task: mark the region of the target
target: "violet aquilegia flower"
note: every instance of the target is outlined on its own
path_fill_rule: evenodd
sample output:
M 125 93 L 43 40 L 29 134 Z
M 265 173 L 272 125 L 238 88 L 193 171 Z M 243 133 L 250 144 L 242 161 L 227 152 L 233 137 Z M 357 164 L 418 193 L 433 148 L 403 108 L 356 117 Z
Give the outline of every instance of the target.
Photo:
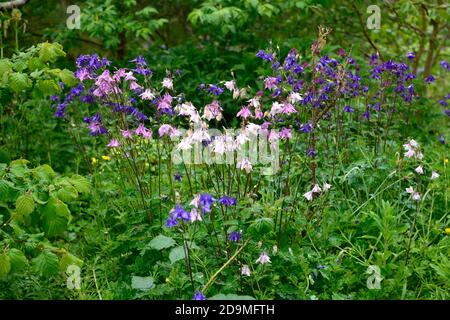
M 202 291 L 197 291 L 194 295 L 193 301 L 194 300 L 206 300 L 206 298 L 203 294 Z

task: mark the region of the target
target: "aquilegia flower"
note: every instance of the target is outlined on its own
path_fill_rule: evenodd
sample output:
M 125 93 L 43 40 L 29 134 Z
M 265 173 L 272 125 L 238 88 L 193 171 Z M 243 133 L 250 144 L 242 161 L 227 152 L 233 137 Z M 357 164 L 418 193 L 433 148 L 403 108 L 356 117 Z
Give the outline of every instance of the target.
M 206 193 L 202 193 L 200 196 L 199 200 L 199 204 L 202 208 L 203 213 L 207 212 L 211 212 L 211 207 L 215 200 L 212 196 L 211 194 Z
M 241 268 L 241 275 L 250 276 L 251 274 L 251 273 L 250 269 L 248 265 L 243 265 Z
M 242 232 L 238 231 L 234 231 L 230 233 L 229 238 L 230 240 L 234 242 L 238 242 L 241 238 L 242 236 Z
M 431 178 L 433 180 L 434 180 L 438 178 L 439 178 L 440 175 L 435 171 L 432 171 Z
M 112 138 L 108 144 L 107 147 L 116 148 L 120 146 L 120 144 L 118 140 L 114 138 Z
M 417 174 L 423 174 L 424 173 L 423 168 L 422 166 L 418 166 L 415 170 Z
M 258 263 L 262 264 L 271 263 L 270 258 L 265 251 L 263 251 L 259 258 L 255 261 Z
M 201 291 L 197 291 L 194 295 L 193 301 L 194 300 L 206 300 L 206 298 Z
M 226 196 L 225 194 L 223 197 L 219 198 L 218 202 L 223 205 L 227 207 L 238 204 L 236 198 Z

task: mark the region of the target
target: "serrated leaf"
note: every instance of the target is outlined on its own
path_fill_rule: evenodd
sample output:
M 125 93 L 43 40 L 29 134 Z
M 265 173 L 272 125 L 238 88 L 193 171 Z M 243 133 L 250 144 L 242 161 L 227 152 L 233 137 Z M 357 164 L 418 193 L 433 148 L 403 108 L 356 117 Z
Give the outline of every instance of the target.
M 12 62 L 8 59 L 0 59 L 0 74 L 2 75 L 7 74 L 12 72 L 12 66 L 13 66 Z
M 33 212 L 35 208 L 35 202 L 31 194 L 24 194 L 20 196 L 19 196 L 16 201 L 16 210 L 18 214 L 23 216 L 27 216 Z
M 17 93 L 30 87 L 31 87 L 31 82 L 27 74 L 16 72 L 17 73 L 12 73 L 9 77 L 9 86 L 13 91 Z
M 89 180 L 82 176 L 78 175 L 72 175 L 69 181 L 76 189 L 79 193 L 89 193 L 91 188 L 91 184 Z
M 11 269 L 10 258 L 5 254 L 0 254 L 0 278 L 5 276 L 9 273 Z
M 68 223 L 71 218 L 70 211 L 65 203 L 55 197 L 51 197 L 47 203 L 42 209 L 43 227 L 44 230 L 49 237 L 57 236 L 62 234 L 67 228 Z
M 171 238 L 160 234 L 161 235 L 159 235 L 151 240 L 149 244 L 151 248 L 158 250 L 160 250 L 171 247 L 176 244 L 175 240 Z
M 74 77 L 73 72 L 67 69 L 64 69 L 59 72 L 59 77 L 64 84 L 70 86 L 75 86 L 78 82 L 78 80 Z
M 46 68 L 46 67 L 45 63 L 41 62 L 43 61 L 36 57 L 31 57 L 28 61 L 28 67 L 29 71 L 33 72 L 37 70 L 41 70 Z
M 10 172 L 17 177 L 23 177 L 30 171 L 27 166 L 28 160 L 22 159 L 18 159 L 20 160 L 15 160 L 11 162 L 10 167 Z
M 147 277 L 133 276 L 132 279 L 132 288 L 141 290 L 145 291 L 150 289 L 154 287 L 154 279 L 151 277 Z
M 39 44 L 39 59 L 44 62 L 55 62 L 58 57 L 64 56 L 66 55 L 64 51 L 63 52 L 62 47 L 60 44 L 56 43 L 50 43 L 47 42 Z
M 49 165 L 45 164 L 32 169 L 32 172 L 33 176 L 34 176 L 40 180 L 47 180 L 47 181 L 51 179 L 55 176 L 55 172 L 53 170 Z
M 57 274 L 59 270 L 59 261 L 58 256 L 51 252 L 45 249 L 42 253 L 33 259 L 32 258 L 32 263 L 34 271 L 38 273 L 42 276 L 49 276 Z
M 59 265 L 60 271 L 65 272 L 70 265 L 75 265 L 81 268 L 82 267 L 84 263 L 83 260 L 80 259 L 73 255 L 69 253 L 65 253 L 67 254 L 64 254 L 59 262 Z
M 169 258 L 172 264 L 180 260 L 185 258 L 185 254 L 183 246 L 179 246 L 172 249 L 169 255 Z
M 64 202 L 70 202 L 78 198 L 78 192 L 76 188 L 72 186 L 66 186 L 59 190 L 58 189 L 57 195 L 60 200 Z
M 10 259 L 11 268 L 11 272 L 18 272 L 22 270 L 28 265 L 28 261 L 26 257 L 23 252 L 17 249 L 13 248 L 8 253 L 8 255 Z
M 41 92 L 45 95 L 51 95 L 56 94 L 61 92 L 61 88 L 60 87 L 55 80 L 48 79 L 46 80 L 38 80 L 37 85 L 37 86 Z

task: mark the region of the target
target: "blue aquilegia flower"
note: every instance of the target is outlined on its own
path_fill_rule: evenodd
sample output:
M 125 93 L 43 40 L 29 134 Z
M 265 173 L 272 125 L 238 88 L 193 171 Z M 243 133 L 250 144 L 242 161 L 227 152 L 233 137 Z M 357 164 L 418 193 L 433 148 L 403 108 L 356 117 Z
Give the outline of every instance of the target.
M 238 242 L 241 238 L 242 237 L 242 233 L 238 231 L 234 231 L 230 233 L 229 238 L 230 240 L 234 242 Z
M 236 198 L 226 196 L 225 194 L 223 197 L 219 198 L 218 202 L 223 205 L 227 207 L 238 204 Z
M 194 295 L 193 301 L 194 300 L 206 300 L 206 298 L 201 291 L 197 291 Z
M 204 193 L 200 195 L 199 204 L 202 209 L 203 213 L 207 212 L 211 212 L 211 207 L 215 200 L 212 196 L 213 195 L 206 193 Z

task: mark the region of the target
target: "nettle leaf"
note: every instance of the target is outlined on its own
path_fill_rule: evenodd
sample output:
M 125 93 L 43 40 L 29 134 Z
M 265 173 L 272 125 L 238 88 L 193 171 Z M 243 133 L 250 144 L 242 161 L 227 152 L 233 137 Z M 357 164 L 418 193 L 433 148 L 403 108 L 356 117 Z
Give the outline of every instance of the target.
M 5 254 L 0 254 L 0 278 L 5 276 L 10 272 L 11 268 L 10 257 Z
M 9 85 L 12 90 L 17 93 L 22 91 L 31 87 L 31 81 L 28 77 L 28 75 L 24 73 L 16 72 L 17 73 L 12 73 L 9 78 Z
M 47 79 L 45 80 L 38 80 L 37 85 L 38 89 L 45 95 L 51 95 L 56 94 L 61 92 L 61 88 L 60 87 L 55 80 Z
M 80 193 L 89 193 L 91 188 L 91 184 L 89 180 L 86 178 L 82 176 L 78 175 L 74 174 L 76 175 L 72 175 L 70 179 L 67 180 L 76 188 L 76 190 Z
M 75 86 L 78 82 L 78 80 L 74 77 L 73 72 L 67 69 L 64 69 L 59 72 L 59 77 L 64 84 L 70 86 Z
M 39 49 L 39 59 L 44 62 L 55 62 L 58 57 L 62 57 L 66 55 L 66 53 L 62 50 L 62 46 L 60 44 L 56 43 L 50 43 L 46 42 L 38 45 Z
M 14 187 L 12 183 L 8 181 L 2 180 L 0 182 L 0 201 L 5 201 L 12 200 L 10 199 L 11 197 L 13 192 L 12 192 Z
M 78 198 L 78 192 L 76 188 L 72 186 L 66 186 L 57 191 L 57 196 L 61 201 L 66 202 L 70 202 Z
M 33 259 L 32 260 L 33 270 L 42 276 L 49 276 L 57 274 L 59 270 L 59 259 L 57 255 L 48 250 L 44 250 L 42 253 Z
M 23 216 L 27 216 L 33 212 L 35 208 L 35 202 L 31 194 L 24 194 L 20 196 L 19 196 L 16 201 L 16 210 L 18 214 Z
M 185 258 L 185 254 L 183 246 L 179 246 L 172 249 L 169 255 L 169 258 L 172 264 L 176 262 Z
M 66 272 L 67 268 L 72 265 L 75 265 L 81 268 L 82 267 L 84 263 L 83 260 L 80 259 L 73 255 L 69 253 L 65 253 L 67 254 L 64 254 L 59 263 L 59 267 L 60 271 L 65 272 Z
M 11 272 L 18 272 L 22 270 L 28 265 L 28 261 L 24 253 L 21 251 L 17 249 L 13 248 L 8 253 L 8 255 L 10 259 L 11 268 Z
M 54 171 L 49 165 L 45 164 L 32 169 L 32 173 L 34 177 L 39 179 L 40 180 L 45 180 L 49 181 L 56 176 Z
M 159 235 L 151 240 L 149 244 L 151 248 L 158 250 L 160 250 L 171 247 L 176 244 L 175 240 L 171 238 L 160 234 L 161 235 Z
M 13 63 L 8 59 L 0 59 L 0 74 L 2 75 L 10 73 L 14 70 L 12 70 Z
M 65 203 L 59 199 L 54 197 L 51 197 L 46 205 L 42 208 L 43 228 L 44 230 L 49 237 L 52 237 L 60 235 L 66 230 L 69 222 L 71 218 L 70 211 Z
M 28 68 L 27 60 L 26 62 L 24 59 L 17 59 L 19 60 L 14 61 L 13 65 L 13 69 L 16 71 L 21 72 Z
M 28 67 L 29 71 L 33 72 L 33 71 L 45 69 L 46 68 L 46 64 L 36 57 L 31 57 L 28 61 Z
M 266 217 L 262 217 L 264 218 L 259 218 L 254 221 L 249 227 L 248 229 L 250 233 L 264 234 L 269 232 L 273 230 L 274 224 L 273 219 Z
M 11 162 L 10 167 L 10 172 L 17 177 L 23 178 L 30 170 L 28 169 L 27 164 L 30 161 L 23 159 L 18 159 L 20 160 L 15 160 Z

